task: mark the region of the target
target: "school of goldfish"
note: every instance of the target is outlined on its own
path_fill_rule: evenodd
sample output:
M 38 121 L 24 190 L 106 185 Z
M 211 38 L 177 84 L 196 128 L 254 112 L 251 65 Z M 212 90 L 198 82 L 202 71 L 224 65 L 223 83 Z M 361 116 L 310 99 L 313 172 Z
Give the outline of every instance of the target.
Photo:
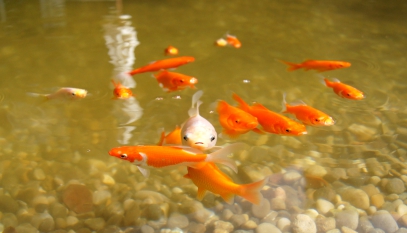
M 213 125 L 206 119 L 199 114 L 200 98 L 204 92 L 198 91 L 192 96 L 192 105 L 188 112 L 189 118 L 167 135 L 162 130 L 158 145 L 145 145 L 121 146 L 113 148 L 109 151 L 109 155 L 129 162 L 137 166 L 142 175 L 149 177 L 149 168 L 158 168 L 174 166 L 187 166 L 187 173 L 184 177 L 191 180 L 198 188 L 197 197 L 200 201 L 207 191 L 220 195 L 227 202 L 232 202 L 234 195 L 240 196 L 254 204 L 260 204 L 262 197 L 260 190 L 268 182 L 268 178 L 248 184 L 237 184 L 215 164 L 222 164 L 237 172 L 236 163 L 228 155 L 247 148 L 246 144 L 237 142 L 224 146 L 216 146 L 218 135 Z M 222 129 L 222 134 L 234 139 L 251 131 L 260 134 L 269 133 L 288 136 L 299 136 L 307 134 L 306 126 L 331 126 L 336 123 L 331 116 L 302 102 L 288 104 L 284 93 L 282 104 L 283 108 L 280 113 L 272 111 L 260 103 L 248 104 L 238 94 L 233 93 L 232 98 L 237 102 L 237 106 L 233 106 L 223 100 L 218 101 L 216 109 Z M 156 61 L 128 72 L 128 75 L 133 76 L 148 72 L 158 72 L 152 75 L 157 81 L 160 87 L 166 92 L 180 91 L 189 88 L 195 89 L 198 82 L 198 78 L 168 70 L 193 62 L 196 58 L 189 56 L 179 56 Z M 284 64 L 288 65 L 288 72 L 300 69 L 322 72 L 350 67 L 351 63 L 343 61 L 315 60 L 308 60 L 298 64 L 281 60 Z M 366 97 L 363 92 L 336 79 L 331 81 L 323 77 L 322 84 L 331 89 L 340 97 L 352 100 L 360 100 Z M 33 96 L 43 96 L 47 100 L 59 98 L 76 99 L 86 98 L 87 90 L 67 87 L 50 94 L 44 94 L 28 93 Z M 131 90 L 119 82 L 112 81 L 114 86 L 113 99 L 124 101 L 135 96 Z M 225 38 L 216 39 L 215 45 L 223 47 L 228 45 L 234 48 L 239 48 L 243 45 L 236 36 L 226 34 Z M 177 48 L 170 45 L 163 51 L 166 56 L 176 56 L 179 52 Z M 287 117 L 282 113 L 293 114 L 297 120 Z

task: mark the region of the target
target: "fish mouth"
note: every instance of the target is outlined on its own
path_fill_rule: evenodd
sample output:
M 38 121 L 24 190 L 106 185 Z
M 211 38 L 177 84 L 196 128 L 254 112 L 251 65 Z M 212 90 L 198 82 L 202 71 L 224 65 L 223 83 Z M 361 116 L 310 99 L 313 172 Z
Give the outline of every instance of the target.
M 197 144 L 202 145 L 205 143 L 201 142 L 197 142 L 194 144 L 199 145 Z
M 306 135 L 307 133 L 307 131 L 303 131 L 305 132 L 301 132 L 300 135 Z

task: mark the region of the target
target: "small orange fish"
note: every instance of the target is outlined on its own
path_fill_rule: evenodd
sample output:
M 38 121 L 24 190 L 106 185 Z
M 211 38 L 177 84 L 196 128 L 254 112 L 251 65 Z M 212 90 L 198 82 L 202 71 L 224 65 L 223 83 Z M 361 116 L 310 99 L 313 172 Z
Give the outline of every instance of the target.
M 321 60 L 307 60 L 299 64 L 297 64 L 281 60 L 281 62 L 282 62 L 288 65 L 288 71 L 292 71 L 303 68 L 307 71 L 312 69 L 321 72 L 338 69 L 342 68 L 346 68 L 351 66 L 351 63 L 343 61 L 339 61 Z
M 114 80 L 111 80 L 115 88 L 114 89 L 113 91 L 114 97 L 112 98 L 117 99 L 127 99 L 133 96 L 133 95 L 132 91 L 128 88 L 124 86 L 119 82 L 116 83 Z
M 182 144 L 181 135 L 181 128 L 178 126 L 176 126 L 176 127 L 173 131 L 166 135 L 164 130 L 161 134 L 160 140 L 157 144 L 157 145 L 162 146 L 163 144 L 176 145 L 180 145 Z
M 290 105 L 286 103 L 285 99 L 285 95 L 284 94 L 283 103 L 283 111 L 281 112 L 287 113 L 294 114 L 298 120 L 300 120 L 303 124 L 315 126 L 330 126 L 334 124 L 334 122 L 333 118 L 323 112 L 305 104 L 306 103 L 300 102 L 302 103 Z
M 131 162 L 137 166 L 142 174 L 147 177 L 149 175 L 149 171 L 144 167 L 148 166 L 158 168 L 179 165 L 191 166 L 192 167 L 199 168 L 198 164 L 201 162 L 212 162 L 221 163 L 231 168 L 232 170 L 237 171 L 235 162 L 226 156 L 236 151 L 244 148 L 245 144 L 241 143 L 234 143 L 236 144 L 231 144 L 210 154 L 205 154 L 200 150 L 192 148 L 172 146 L 123 146 L 114 148 L 109 151 L 109 155 Z
M 170 72 L 166 70 L 163 70 L 157 74 L 153 74 L 162 89 L 165 91 L 170 92 L 175 91 L 182 90 L 188 87 L 195 89 L 194 85 L 198 83 L 198 81 L 195 77 L 189 76 L 179 73 L 174 72 Z
M 173 46 L 172 47 L 171 45 L 167 47 L 164 52 L 165 52 L 165 55 L 178 55 L 179 52 L 177 48 Z
M 252 203 L 259 205 L 263 197 L 260 191 L 263 186 L 267 183 L 267 178 L 253 183 L 247 184 L 242 185 L 234 183 L 232 179 L 222 172 L 214 163 L 208 162 L 203 162 L 200 168 L 196 168 L 188 167 L 188 173 L 183 177 L 191 179 L 194 184 L 198 187 L 197 199 L 202 200 L 207 190 L 219 195 L 227 202 L 231 203 L 233 199 L 233 195 L 238 195 L 246 199 Z
M 228 43 L 225 39 L 221 38 L 215 41 L 215 45 L 220 46 L 218 47 L 223 47 L 227 45 Z
M 263 128 L 264 131 L 271 133 L 284 135 L 291 136 L 297 136 L 302 135 L 307 133 L 306 129 L 304 125 L 292 120 L 291 119 L 280 114 L 274 112 L 268 109 L 262 105 L 258 103 L 252 106 L 250 106 L 240 98 L 237 94 L 233 94 L 233 98 L 239 103 L 239 108 L 249 113 L 257 118 L 259 123 Z
M 195 59 L 194 57 L 186 56 L 181 56 L 183 57 L 178 57 L 166 59 L 155 61 L 145 66 L 136 69 L 127 73 L 130 75 L 133 75 L 146 72 L 151 72 L 158 71 L 162 69 L 166 69 L 175 68 L 180 66 L 194 61 Z
M 258 126 L 258 122 L 257 118 L 246 112 L 238 108 L 234 107 L 230 105 L 225 101 L 222 100 L 218 102 L 217 110 L 219 115 L 219 119 L 220 123 L 223 128 L 223 133 L 230 136 L 230 137 L 234 138 L 240 135 L 248 132 L 251 130 L 258 133 L 262 133 L 263 132 L 256 128 Z
M 333 83 L 326 78 L 324 78 L 324 84 L 328 87 L 333 88 L 334 92 L 341 97 L 344 98 L 355 100 L 360 100 L 364 98 L 365 96 L 363 92 L 349 85 L 342 83 L 337 79 L 334 79 Z
M 241 43 L 237 38 L 237 37 L 227 34 L 226 36 L 226 40 L 228 43 L 230 45 L 236 48 L 240 48 L 242 44 Z

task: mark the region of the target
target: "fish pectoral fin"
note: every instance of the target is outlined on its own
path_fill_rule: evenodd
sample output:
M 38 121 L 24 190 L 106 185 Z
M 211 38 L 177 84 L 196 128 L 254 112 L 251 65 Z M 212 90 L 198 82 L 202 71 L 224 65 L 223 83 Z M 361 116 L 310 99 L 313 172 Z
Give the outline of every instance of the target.
M 260 134 L 266 134 L 266 133 L 258 128 L 255 128 L 251 130 L 254 132 Z
M 183 176 L 183 177 L 189 179 L 191 179 L 190 175 L 188 173 Z
M 197 195 L 197 199 L 201 201 L 203 198 L 206 192 L 206 189 L 199 187 L 198 188 Z
M 147 169 L 140 166 L 137 166 L 137 167 L 144 177 L 148 178 L 150 173 L 151 172 Z
M 234 202 L 234 194 L 232 193 L 223 193 L 219 195 L 229 204 L 233 204 Z

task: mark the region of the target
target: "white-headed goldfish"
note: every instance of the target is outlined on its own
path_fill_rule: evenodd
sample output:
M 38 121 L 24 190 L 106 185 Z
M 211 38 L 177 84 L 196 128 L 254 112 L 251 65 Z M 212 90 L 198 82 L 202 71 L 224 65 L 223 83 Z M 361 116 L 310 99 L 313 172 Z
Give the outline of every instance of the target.
M 52 99 L 82 99 L 86 97 L 87 95 L 87 90 L 83 89 L 68 87 L 65 87 L 61 88 L 55 92 L 50 94 L 44 94 L 32 93 L 28 93 L 29 95 L 36 96 L 42 96 L 49 100 Z
M 178 55 L 178 51 L 179 52 L 177 48 L 171 45 L 167 47 L 164 52 L 166 56 L 167 55 Z
M 198 99 L 203 95 L 203 91 L 198 91 L 193 95 L 192 102 L 192 106 L 189 110 L 188 113 L 190 117 L 182 126 L 181 131 L 182 141 L 183 145 L 189 146 L 195 148 L 202 150 L 206 150 L 210 149 L 216 145 L 217 137 L 218 136 L 216 130 L 210 122 L 204 118 L 200 116 L 199 111 L 199 107 L 202 102 Z

